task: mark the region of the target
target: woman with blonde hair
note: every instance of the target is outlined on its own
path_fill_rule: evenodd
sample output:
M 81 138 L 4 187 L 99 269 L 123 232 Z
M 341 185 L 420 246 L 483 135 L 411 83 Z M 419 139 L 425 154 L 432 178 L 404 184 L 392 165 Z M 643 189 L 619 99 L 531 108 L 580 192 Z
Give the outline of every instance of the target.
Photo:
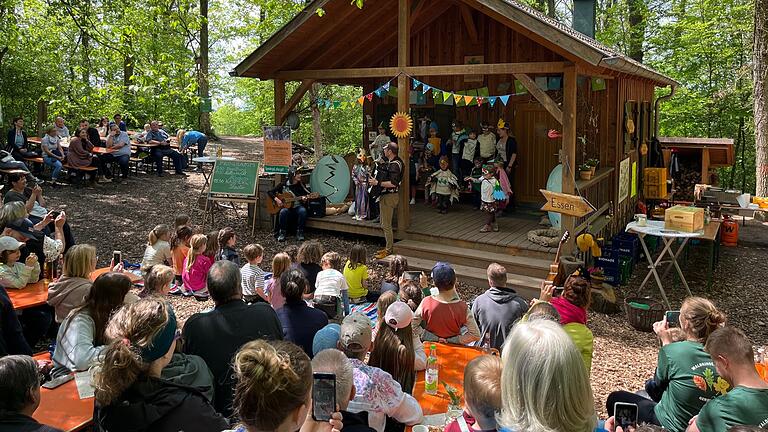
M 113 432 L 148 430 L 160 432 L 175 432 L 181 430 L 220 431 L 228 428 L 228 421 L 216 412 L 203 394 L 193 387 L 176 384 L 161 378 L 161 372 L 171 361 L 175 349 L 177 324 L 175 314 L 165 300 L 151 296 L 118 310 L 109 323 L 105 332 L 109 342 L 103 353 L 103 359 L 97 366 L 94 376 L 95 397 L 96 401 L 94 419 L 98 429 Z
M 520 322 L 514 326 L 506 341 L 502 351 L 503 370 L 502 375 L 502 401 L 498 424 L 505 429 L 523 432 L 593 432 L 597 421 L 589 378 L 578 350 L 566 333 L 557 323 L 545 320 L 531 322 Z
M 685 335 L 685 340 L 677 341 L 674 335 L 674 328 L 670 328 L 665 318 L 661 321 L 654 323 L 653 328 L 663 346 L 659 351 L 656 370 L 654 378 L 645 385 L 649 393 L 657 397 L 658 402 L 626 391 L 617 391 L 610 394 L 606 403 L 608 415 L 613 415 L 615 403 L 622 402 L 638 404 L 638 421 L 658 425 L 670 430 L 686 430 L 690 419 L 697 415 L 706 402 L 719 395 L 725 394 L 731 385 L 718 376 L 713 360 L 705 350 L 705 345 L 710 334 L 725 324 L 727 318 L 710 300 L 700 297 L 688 297 L 683 302 L 680 310 L 679 325 Z
M 312 404 L 311 396 L 313 371 L 309 357 L 301 348 L 289 342 L 257 340 L 244 344 L 234 357 L 234 370 L 238 381 L 235 390 L 234 407 L 244 429 L 248 432 L 272 431 L 279 432 L 291 432 L 301 430 L 327 430 L 329 425 L 332 432 L 339 432 L 343 427 L 340 413 L 335 412 L 327 423 L 313 421 L 310 412 Z

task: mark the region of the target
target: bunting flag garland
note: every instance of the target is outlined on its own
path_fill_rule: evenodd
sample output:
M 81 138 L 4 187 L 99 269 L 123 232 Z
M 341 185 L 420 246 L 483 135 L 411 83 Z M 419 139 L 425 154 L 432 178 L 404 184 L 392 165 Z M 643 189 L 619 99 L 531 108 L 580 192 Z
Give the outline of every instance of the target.
M 422 93 L 425 94 L 432 88 L 428 85 L 424 84 L 423 85 Z
M 415 79 L 413 79 L 413 90 L 419 89 L 417 88 L 423 84 L 419 81 Z
M 497 99 L 496 95 L 491 97 L 489 97 L 488 100 L 490 106 L 493 107 Z
M 456 103 L 458 104 L 462 99 L 462 95 L 456 94 L 452 94 L 453 97 L 455 102 Z
M 499 97 L 502 103 L 506 106 L 510 97 L 510 95 L 504 95 Z

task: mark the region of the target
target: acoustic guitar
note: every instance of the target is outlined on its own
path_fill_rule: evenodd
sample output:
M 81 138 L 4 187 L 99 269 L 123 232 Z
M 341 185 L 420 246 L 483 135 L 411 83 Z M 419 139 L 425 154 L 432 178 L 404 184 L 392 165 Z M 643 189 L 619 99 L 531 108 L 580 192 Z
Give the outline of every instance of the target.
M 554 283 L 559 271 L 562 246 L 569 240 L 570 234 L 568 230 L 565 230 L 559 242 L 557 252 L 553 262 L 550 266 L 549 272 L 545 280 L 545 283 L 550 284 L 554 284 Z
M 268 214 L 273 215 L 278 213 L 283 208 L 289 209 L 293 207 L 294 203 L 303 199 L 310 200 L 321 198 L 319 193 L 315 192 L 299 197 L 295 196 L 292 192 L 288 191 L 275 196 L 282 201 L 282 205 L 278 206 L 273 199 L 266 199 L 266 207 Z

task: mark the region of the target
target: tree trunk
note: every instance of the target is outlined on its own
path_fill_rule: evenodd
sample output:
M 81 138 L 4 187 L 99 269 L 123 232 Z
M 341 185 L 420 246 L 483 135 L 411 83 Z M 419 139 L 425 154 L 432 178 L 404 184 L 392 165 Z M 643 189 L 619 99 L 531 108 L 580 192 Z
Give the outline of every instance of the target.
M 629 32 L 628 54 L 633 59 L 642 63 L 644 54 L 643 47 L 646 23 L 644 10 L 645 10 L 644 0 L 628 0 L 627 4 L 628 8 Z
M 754 96 L 755 143 L 756 149 L 756 196 L 768 196 L 768 92 L 766 78 L 768 74 L 768 0 L 755 0 L 753 64 L 754 88 L 753 92 Z
M 554 18 L 555 18 L 555 14 L 556 10 L 555 0 L 547 0 L 547 13 L 549 17 Z
M 209 40 L 208 17 L 208 0 L 200 0 L 200 13 L 201 17 L 200 38 L 200 54 L 198 74 L 200 97 L 205 101 L 210 97 L 209 90 Z M 201 132 L 207 135 L 211 135 L 211 130 L 210 113 L 200 110 L 199 120 Z M 210 104 L 201 104 L 200 108 L 204 105 L 207 107 Z
M 322 135 L 321 124 L 320 111 L 317 105 L 317 99 L 321 85 L 320 83 L 314 83 L 309 92 L 312 116 L 312 121 L 314 141 L 315 158 L 318 160 L 323 156 L 322 147 Z

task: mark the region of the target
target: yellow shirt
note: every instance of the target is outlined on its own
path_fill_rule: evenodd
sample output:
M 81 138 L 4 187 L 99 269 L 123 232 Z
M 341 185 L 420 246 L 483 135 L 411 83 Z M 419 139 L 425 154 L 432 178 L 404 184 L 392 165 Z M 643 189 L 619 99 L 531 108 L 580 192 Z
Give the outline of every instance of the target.
M 496 150 L 496 139 L 494 133 L 489 133 L 487 134 L 481 134 L 477 139 L 480 149 L 480 158 L 489 158 L 493 156 Z
M 362 284 L 364 280 L 368 279 L 367 265 L 359 264 L 352 270 L 350 261 L 348 259 L 343 270 L 343 274 L 347 282 L 349 289 L 348 293 L 350 298 L 358 298 L 367 295 L 368 291 Z

